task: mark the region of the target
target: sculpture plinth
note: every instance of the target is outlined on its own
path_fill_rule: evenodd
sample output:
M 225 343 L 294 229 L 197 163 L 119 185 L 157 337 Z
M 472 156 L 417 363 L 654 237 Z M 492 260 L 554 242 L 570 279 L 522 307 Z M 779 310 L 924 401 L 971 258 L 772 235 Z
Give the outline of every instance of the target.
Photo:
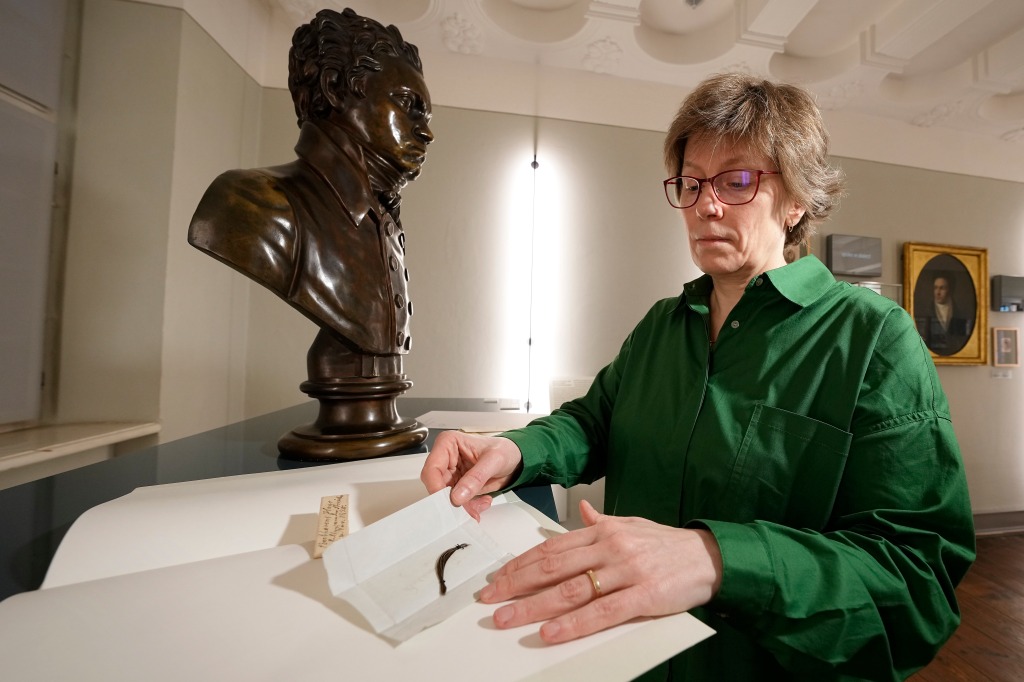
M 300 390 L 319 401 L 319 413 L 314 423 L 296 427 L 278 441 L 279 452 L 286 457 L 305 460 L 352 460 L 379 456 L 416 446 L 425 440 L 428 430 L 414 419 L 403 418 L 397 413 L 396 398 L 414 385 L 402 372 L 402 359 L 400 355 L 381 356 L 354 351 L 329 332 L 321 329 L 307 353 L 307 370 L 309 379 L 300 384 Z
M 427 429 L 414 419 L 400 417 L 395 404 L 397 397 L 413 385 L 403 376 L 392 379 L 354 379 L 325 382 L 304 381 L 299 387 L 303 392 L 320 402 L 319 415 L 314 423 L 297 427 L 282 437 L 278 443 L 280 453 L 285 457 L 307 460 L 347 460 L 368 458 L 388 454 L 418 445 L 426 439 Z

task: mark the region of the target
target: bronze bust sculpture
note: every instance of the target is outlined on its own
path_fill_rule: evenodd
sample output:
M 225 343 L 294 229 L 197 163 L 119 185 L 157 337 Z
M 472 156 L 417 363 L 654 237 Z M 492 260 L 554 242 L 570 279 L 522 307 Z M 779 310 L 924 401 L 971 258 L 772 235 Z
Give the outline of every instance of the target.
M 403 373 L 402 358 L 410 349 L 409 319 L 413 311 L 407 289 L 408 273 L 404 265 L 405 237 L 399 217 L 400 190 L 419 175 L 432 134 L 429 127 L 431 104 L 416 46 L 406 43 L 398 30 L 346 10 L 340 14 L 326 9 L 295 31 L 289 57 L 289 85 L 300 128 L 295 161 L 277 167 L 227 171 L 211 184 L 198 206 L 189 229 L 189 242 L 276 293 L 321 328 L 307 355 L 308 379 L 300 389 L 321 402 L 316 423 L 296 428 L 278 442 L 282 455 L 316 459 L 351 459 L 384 454 L 422 442 L 427 430 L 414 420 L 399 418 L 394 399 L 412 385 Z

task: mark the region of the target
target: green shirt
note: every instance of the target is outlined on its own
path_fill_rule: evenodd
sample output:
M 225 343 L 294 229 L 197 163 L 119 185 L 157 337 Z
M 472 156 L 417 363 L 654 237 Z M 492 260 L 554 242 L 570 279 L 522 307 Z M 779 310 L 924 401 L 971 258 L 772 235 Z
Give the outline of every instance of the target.
M 974 533 L 967 487 L 947 404 L 932 361 L 907 312 L 891 301 L 868 290 L 837 281 L 815 257 L 807 257 L 753 279 L 711 347 L 707 328 L 712 281 L 707 275 L 685 285 L 682 297 L 658 301 L 628 337 L 614 360 L 598 374 L 587 395 L 506 436 L 518 444 L 524 459 L 520 483 L 545 481 L 570 486 L 606 475 L 605 514 L 644 517 L 666 525 L 710 528 L 720 546 L 725 567 L 720 592 L 710 604 L 692 612 L 718 630 L 716 635 L 649 673 L 652 679 L 718 680 L 829 679 L 900 680 L 926 664 L 957 627 L 960 617 L 953 589 L 974 559 Z

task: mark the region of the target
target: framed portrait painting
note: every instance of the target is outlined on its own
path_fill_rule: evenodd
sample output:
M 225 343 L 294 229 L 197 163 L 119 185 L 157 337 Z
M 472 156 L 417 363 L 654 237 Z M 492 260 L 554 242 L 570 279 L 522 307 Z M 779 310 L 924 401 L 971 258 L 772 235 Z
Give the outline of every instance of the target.
M 988 362 L 987 316 L 988 288 L 987 250 L 979 248 L 908 242 L 904 244 L 903 260 L 904 272 L 904 306 L 910 314 L 936 365 L 982 365 Z
M 997 367 L 1020 367 L 1019 346 L 1018 328 L 992 327 L 992 341 L 993 365 Z

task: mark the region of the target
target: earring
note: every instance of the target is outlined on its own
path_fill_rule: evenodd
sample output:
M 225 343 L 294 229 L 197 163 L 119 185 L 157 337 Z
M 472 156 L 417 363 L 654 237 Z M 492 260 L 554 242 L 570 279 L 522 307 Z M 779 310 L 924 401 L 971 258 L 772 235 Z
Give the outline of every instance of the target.
M 793 224 L 787 226 L 787 230 L 790 234 L 792 232 L 795 226 L 795 225 L 791 225 Z

